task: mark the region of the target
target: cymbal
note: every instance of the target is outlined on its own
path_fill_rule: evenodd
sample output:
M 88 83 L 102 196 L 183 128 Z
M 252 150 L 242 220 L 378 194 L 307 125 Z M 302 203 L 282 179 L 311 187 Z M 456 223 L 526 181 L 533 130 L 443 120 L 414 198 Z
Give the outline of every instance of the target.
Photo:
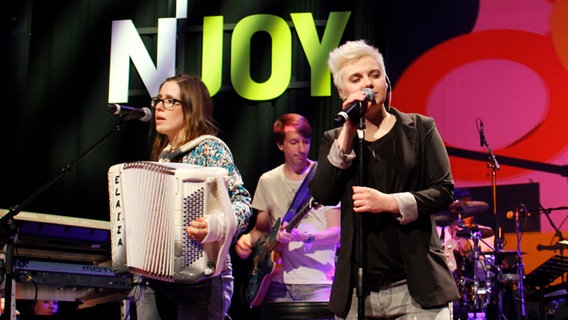
M 494 234 L 493 230 L 489 227 L 480 225 L 472 225 L 474 226 L 461 228 L 456 232 L 456 237 L 463 238 L 471 238 L 472 236 L 472 232 L 479 232 L 480 234 L 480 238 L 484 239 L 493 236 Z
M 486 202 L 478 201 L 455 201 L 445 210 L 441 211 L 434 214 L 435 219 L 437 224 L 444 224 L 455 220 L 459 217 L 464 218 L 476 215 L 484 212 L 490 207 Z
M 499 251 L 494 251 L 493 254 L 495 254 L 499 256 L 509 256 L 509 255 L 513 256 L 517 255 L 517 251 L 515 250 L 497 250 Z M 521 255 L 527 254 L 526 253 L 526 252 L 520 251 Z

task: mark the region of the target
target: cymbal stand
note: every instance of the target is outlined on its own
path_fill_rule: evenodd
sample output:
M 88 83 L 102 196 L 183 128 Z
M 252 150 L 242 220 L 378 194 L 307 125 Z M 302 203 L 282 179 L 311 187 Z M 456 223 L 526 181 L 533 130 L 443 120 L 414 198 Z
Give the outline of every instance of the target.
M 482 300 L 480 296 L 489 297 L 492 292 L 491 283 L 491 278 L 486 276 L 485 261 L 481 261 L 481 249 L 479 242 L 481 240 L 481 232 L 475 228 L 467 228 L 470 230 L 470 234 L 473 244 L 473 310 L 476 312 L 483 311 L 487 308 L 489 301 L 486 299 Z M 480 272 L 483 272 L 484 277 L 480 279 Z M 484 281 L 483 286 L 481 286 L 481 281 Z
M 471 234 L 471 238 L 473 242 L 473 278 L 474 282 L 473 287 L 473 306 L 475 311 L 481 311 L 481 305 L 478 293 L 480 288 L 480 284 L 478 275 L 479 269 L 480 250 L 479 249 L 479 233 L 473 230 L 469 233 Z

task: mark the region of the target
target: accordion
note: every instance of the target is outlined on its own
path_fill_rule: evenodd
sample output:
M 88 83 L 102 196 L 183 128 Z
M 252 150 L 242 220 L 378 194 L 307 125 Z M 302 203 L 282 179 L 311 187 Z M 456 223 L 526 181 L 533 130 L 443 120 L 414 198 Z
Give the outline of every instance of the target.
M 110 213 L 112 268 L 118 274 L 127 272 L 162 281 L 192 283 L 221 274 L 225 265 L 232 239 L 237 228 L 234 210 L 230 201 L 226 185 L 227 169 L 216 167 L 204 167 L 180 163 L 140 161 L 113 165 L 108 169 L 108 178 Z M 189 238 L 185 228 L 191 221 L 201 217 L 207 217 L 209 232 L 203 242 Z

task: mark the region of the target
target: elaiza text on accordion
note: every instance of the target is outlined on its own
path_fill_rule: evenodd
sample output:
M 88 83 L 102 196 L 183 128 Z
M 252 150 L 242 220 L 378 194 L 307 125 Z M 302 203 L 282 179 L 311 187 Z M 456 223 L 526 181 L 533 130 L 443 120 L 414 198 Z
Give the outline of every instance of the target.
M 114 179 L 114 190 L 113 195 L 111 199 L 111 204 L 113 208 L 115 219 L 111 222 L 114 223 L 115 227 L 114 229 L 115 231 L 116 246 L 124 246 L 122 231 L 123 227 L 122 210 L 120 199 L 121 193 L 121 182 L 120 175 L 115 175 L 113 181 Z

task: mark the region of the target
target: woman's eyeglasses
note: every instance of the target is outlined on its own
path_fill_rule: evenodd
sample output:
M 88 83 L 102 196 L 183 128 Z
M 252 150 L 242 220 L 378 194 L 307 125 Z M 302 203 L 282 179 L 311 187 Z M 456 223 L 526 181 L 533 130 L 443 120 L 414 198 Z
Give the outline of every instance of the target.
M 151 100 L 151 106 L 152 108 L 156 108 L 159 103 L 161 102 L 163 106 L 166 110 L 173 110 L 177 103 L 181 104 L 181 101 L 176 99 L 171 98 L 167 98 L 161 99 L 157 97 L 153 97 Z

